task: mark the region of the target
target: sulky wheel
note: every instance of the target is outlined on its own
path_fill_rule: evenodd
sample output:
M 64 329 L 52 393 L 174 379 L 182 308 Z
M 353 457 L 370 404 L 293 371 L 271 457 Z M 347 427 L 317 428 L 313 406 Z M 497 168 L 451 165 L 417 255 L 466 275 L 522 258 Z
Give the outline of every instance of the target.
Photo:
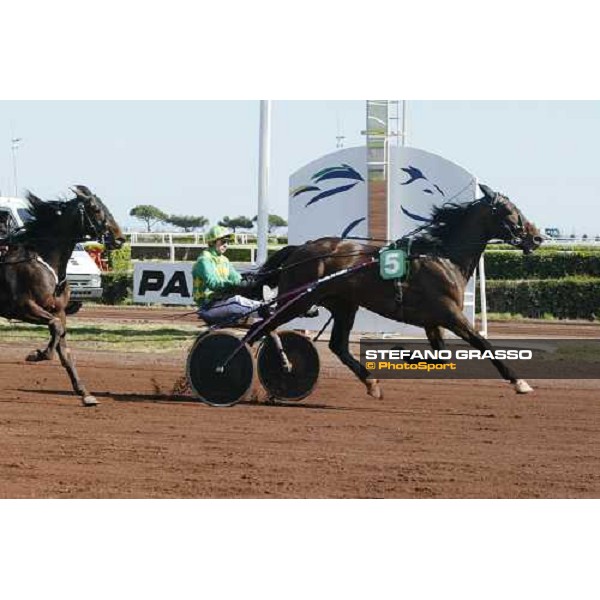
M 313 343 L 305 336 L 293 331 L 282 331 L 265 337 L 258 351 L 257 358 L 257 368 L 260 382 L 271 396 L 281 400 L 298 401 L 309 395 L 315 387 L 319 376 L 320 362 L 318 353 Z M 280 355 L 282 349 L 285 356 Z
M 222 407 L 234 405 L 241 400 L 251 391 L 254 378 L 254 361 L 253 356 L 247 344 L 243 344 L 237 336 L 232 333 L 224 331 L 219 331 L 198 337 L 189 354 L 187 362 L 187 377 L 192 389 L 199 399 L 208 404 Z M 234 356 L 223 366 L 227 359 L 235 352 Z

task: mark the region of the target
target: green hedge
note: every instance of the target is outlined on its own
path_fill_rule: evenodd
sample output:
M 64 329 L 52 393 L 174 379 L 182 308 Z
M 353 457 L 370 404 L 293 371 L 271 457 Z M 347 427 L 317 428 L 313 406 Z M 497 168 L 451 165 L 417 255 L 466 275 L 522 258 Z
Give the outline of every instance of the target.
M 488 281 L 486 287 L 487 306 L 489 312 L 519 314 L 531 318 L 540 318 L 550 315 L 556 318 L 583 319 L 590 319 L 600 316 L 600 278 L 582 277 L 568 277 L 570 278 L 521 281 Z M 479 309 L 479 297 L 477 304 Z
M 132 270 L 133 268 L 131 260 L 132 252 L 131 245 L 126 242 L 121 248 L 109 251 L 108 254 L 108 265 L 110 270 L 119 272 Z
M 250 262 L 251 258 L 251 253 L 250 248 L 238 247 L 232 248 L 230 247 L 227 251 L 226 255 L 230 262 Z M 278 251 L 281 248 L 276 247 L 276 248 L 267 248 L 267 254 L 269 257 Z M 255 254 L 256 257 L 256 251 Z
M 582 251 L 564 252 L 566 251 L 538 252 L 526 256 L 521 253 L 506 251 L 494 250 L 485 253 L 485 268 L 486 278 L 494 280 L 541 279 L 556 279 L 572 276 L 583 276 L 600 277 L 600 252 Z
M 102 282 L 103 290 L 102 303 L 111 305 L 120 304 L 131 300 L 133 293 L 133 273 L 128 271 L 126 272 L 106 272 L 102 273 Z

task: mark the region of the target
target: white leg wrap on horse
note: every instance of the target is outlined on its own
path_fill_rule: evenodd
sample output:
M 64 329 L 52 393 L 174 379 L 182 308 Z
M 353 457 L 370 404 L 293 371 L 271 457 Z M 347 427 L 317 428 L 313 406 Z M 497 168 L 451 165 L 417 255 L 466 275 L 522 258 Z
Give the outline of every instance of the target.
M 517 393 L 522 394 L 533 392 L 533 388 L 524 380 L 523 379 L 519 379 L 518 381 L 517 379 L 513 385 Z

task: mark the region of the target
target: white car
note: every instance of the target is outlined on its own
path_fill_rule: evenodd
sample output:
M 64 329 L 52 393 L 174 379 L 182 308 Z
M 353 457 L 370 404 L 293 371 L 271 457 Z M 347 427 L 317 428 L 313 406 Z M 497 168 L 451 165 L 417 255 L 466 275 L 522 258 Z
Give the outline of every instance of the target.
M 71 314 L 78 311 L 84 300 L 98 299 L 102 298 L 102 286 L 101 271 L 91 257 L 85 250 L 82 244 L 77 244 L 67 266 L 67 278 L 71 291 L 71 300 L 66 313 Z M 0 238 L 17 228 L 21 226 L 31 218 L 28 201 L 22 198 L 6 197 L 0 197 Z

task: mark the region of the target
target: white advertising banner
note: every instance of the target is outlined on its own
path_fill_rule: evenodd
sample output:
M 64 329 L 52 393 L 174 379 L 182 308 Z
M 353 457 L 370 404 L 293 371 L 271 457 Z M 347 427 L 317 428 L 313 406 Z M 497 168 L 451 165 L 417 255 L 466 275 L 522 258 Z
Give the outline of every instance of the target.
M 194 305 L 193 292 L 192 263 L 162 263 L 139 262 L 134 264 L 133 287 L 133 301 L 137 303 L 150 303 L 180 305 Z
M 366 237 L 368 233 L 367 155 L 365 146 L 340 150 L 325 156 L 308 164 L 290 176 L 289 210 L 288 223 L 288 239 L 290 244 L 301 244 L 309 240 L 329 236 L 341 237 L 352 236 Z

